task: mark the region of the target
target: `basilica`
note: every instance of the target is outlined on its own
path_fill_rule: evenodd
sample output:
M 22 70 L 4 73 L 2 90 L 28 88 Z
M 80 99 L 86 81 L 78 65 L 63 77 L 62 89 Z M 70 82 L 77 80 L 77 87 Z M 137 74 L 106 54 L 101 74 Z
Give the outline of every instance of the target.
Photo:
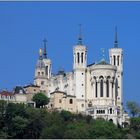
M 79 113 L 87 115 L 91 115 L 94 119 L 99 118 L 104 118 L 105 120 L 112 121 L 113 123 L 122 125 L 129 120 L 128 114 L 124 111 L 123 106 L 123 52 L 122 48 L 119 48 L 117 34 L 117 29 L 115 29 L 115 34 L 114 47 L 109 49 L 109 63 L 103 58 L 97 63 L 93 63 L 87 66 L 87 47 L 83 44 L 82 37 L 81 33 L 79 33 L 78 41 L 76 45 L 74 45 L 73 50 L 73 68 L 71 72 L 66 72 L 61 70 L 56 74 L 52 74 L 52 61 L 47 57 L 46 44 L 47 40 L 44 40 L 44 49 L 41 48 L 39 51 L 39 58 L 37 62 L 35 70 L 34 85 L 39 86 L 41 91 L 45 93 L 50 98 L 50 102 L 48 106 L 48 109 L 66 110 L 75 113 Z

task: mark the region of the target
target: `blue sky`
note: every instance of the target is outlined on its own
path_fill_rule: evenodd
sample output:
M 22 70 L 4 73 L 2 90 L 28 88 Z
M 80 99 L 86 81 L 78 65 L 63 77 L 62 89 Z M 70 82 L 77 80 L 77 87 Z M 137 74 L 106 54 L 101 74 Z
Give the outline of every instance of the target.
M 33 82 L 34 72 L 36 62 L 38 58 L 38 52 L 39 48 L 43 46 L 42 40 L 46 37 L 48 41 L 47 48 L 48 57 L 52 60 L 53 68 L 53 72 L 55 73 L 62 67 L 67 71 L 72 71 L 72 53 L 73 47 L 77 42 L 77 38 L 79 29 L 78 25 L 82 23 L 83 41 L 87 47 L 88 53 L 88 64 L 99 61 L 102 57 L 101 52 L 101 48 L 105 48 L 105 57 L 108 62 L 108 49 L 113 47 L 114 37 L 114 29 L 116 24 L 118 28 L 119 47 L 123 48 L 124 52 L 124 92 L 123 97 L 125 101 L 130 100 L 140 101 L 140 93 L 139 89 L 140 83 L 139 81 L 140 77 L 139 71 L 140 73 L 140 2 L 0 2 L 0 74 L 0 89 L 6 88 L 11 89 L 17 85 L 24 85 Z

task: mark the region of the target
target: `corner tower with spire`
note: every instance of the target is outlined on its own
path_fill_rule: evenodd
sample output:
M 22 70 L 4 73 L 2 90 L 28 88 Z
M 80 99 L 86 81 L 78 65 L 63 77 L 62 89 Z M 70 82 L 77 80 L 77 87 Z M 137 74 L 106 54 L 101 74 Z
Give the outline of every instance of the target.
M 119 48 L 118 41 L 118 34 L 117 27 L 115 27 L 115 34 L 114 47 L 109 50 L 110 61 L 110 65 L 111 64 L 115 66 L 116 66 L 117 70 L 116 79 L 115 77 L 116 81 L 116 84 L 114 85 L 115 87 L 115 92 L 116 102 L 117 100 L 116 104 L 118 107 L 120 112 L 122 112 L 122 106 L 123 98 L 122 100 L 123 88 L 122 90 L 123 86 L 123 52 L 122 48 Z
M 87 59 L 87 52 L 86 47 L 87 46 L 83 45 L 83 40 L 81 30 L 81 25 L 79 25 L 79 32 L 78 41 L 76 45 L 74 46 L 73 51 L 73 63 L 74 79 L 74 92 L 77 99 L 77 107 L 79 112 L 84 111 L 85 111 L 85 107 L 86 107 L 85 103 L 86 84 L 85 77 L 86 79 L 86 75 Z

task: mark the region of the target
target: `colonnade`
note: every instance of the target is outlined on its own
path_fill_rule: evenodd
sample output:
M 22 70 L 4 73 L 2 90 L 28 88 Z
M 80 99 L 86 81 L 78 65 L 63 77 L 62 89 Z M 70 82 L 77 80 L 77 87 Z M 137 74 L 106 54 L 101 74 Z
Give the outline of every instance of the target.
M 94 97 L 93 95 L 94 99 L 97 98 L 102 98 L 115 99 L 115 83 L 116 79 L 115 81 L 114 77 L 108 77 L 106 78 L 102 76 L 98 78 L 96 77 L 92 78 L 92 85 L 93 91 Z

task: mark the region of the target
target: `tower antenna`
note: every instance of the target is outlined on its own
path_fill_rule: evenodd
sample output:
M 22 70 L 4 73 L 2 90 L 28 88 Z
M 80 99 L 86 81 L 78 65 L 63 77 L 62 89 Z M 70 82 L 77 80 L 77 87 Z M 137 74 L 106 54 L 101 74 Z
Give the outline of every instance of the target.
M 82 45 L 82 26 L 83 25 L 79 24 L 79 34 L 78 41 L 78 45 Z
M 43 51 L 44 58 L 47 58 L 46 45 L 47 47 L 46 43 L 47 45 L 47 41 L 45 37 L 43 41 L 44 45 L 44 53 Z
M 118 37 L 117 26 L 115 26 L 115 39 L 114 44 L 114 48 L 118 48 Z

